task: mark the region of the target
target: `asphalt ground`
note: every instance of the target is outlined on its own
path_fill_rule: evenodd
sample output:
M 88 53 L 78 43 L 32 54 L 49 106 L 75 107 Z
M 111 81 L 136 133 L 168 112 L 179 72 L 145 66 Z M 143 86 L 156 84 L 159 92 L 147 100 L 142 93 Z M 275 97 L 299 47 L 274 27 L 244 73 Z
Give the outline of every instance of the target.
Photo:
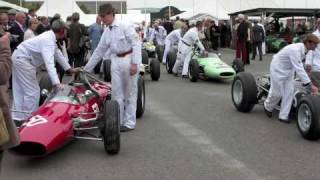
M 75 141 L 56 152 L 45 157 L 36 159 L 21 157 L 6 152 L 3 162 L 3 168 L 0 176 L 0 180 L 19 180 L 23 179 L 38 180 L 123 180 L 230 180 L 256 180 L 260 179 L 273 180 L 282 179 L 295 180 L 313 180 L 320 179 L 320 141 L 308 141 L 303 139 L 298 132 L 295 122 L 288 124 L 280 123 L 275 116 L 269 120 L 264 113 L 262 106 L 256 105 L 252 112 L 248 113 L 237 112 L 232 103 L 231 96 L 231 82 L 201 81 L 192 84 L 189 80 L 167 74 L 163 65 L 162 72 L 159 82 L 152 82 L 148 74 L 145 78 L 146 84 L 147 107 L 144 116 L 138 120 L 136 130 L 121 134 L 121 149 L 118 155 L 112 156 L 105 154 L 102 143 L 91 141 Z M 250 65 L 246 66 L 246 71 L 251 72 L 255 75 L 267 74 L 272 55 L 265 55 L 263 61 L 251 61 Z M 224 49 L 222 53 L 222 59 L 230 64 L 235 56 L 232 50 Z

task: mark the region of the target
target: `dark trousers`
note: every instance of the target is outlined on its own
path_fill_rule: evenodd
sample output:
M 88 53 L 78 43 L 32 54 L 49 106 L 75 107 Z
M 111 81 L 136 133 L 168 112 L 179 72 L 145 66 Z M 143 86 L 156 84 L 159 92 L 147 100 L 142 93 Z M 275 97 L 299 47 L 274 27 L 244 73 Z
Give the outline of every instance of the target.
M 253 55 L 252 53 L 252 58 L 254 61 L 256 54 L 257 56 L 257 49 L 258 47 L 259 55 L 259 59 L 262 60 L 262 42 L 253 42 L 252 47 Z
M 241 41 L 237 40 L 236 47 L 236 58 L 238 59 L 242 58 L 243 63 L 246 64 L 247 62 L 247 54 L 246 43 L 245 41 Z
M 82 67 L 84 65 L 83 54 L 81 51 L 78 53 L 69 53 L 69 63 L 71 66 L 78 67 Z
M 250 42 L 246 42 L 246 64 L 250 64 L 250 57 L 251 43 Z

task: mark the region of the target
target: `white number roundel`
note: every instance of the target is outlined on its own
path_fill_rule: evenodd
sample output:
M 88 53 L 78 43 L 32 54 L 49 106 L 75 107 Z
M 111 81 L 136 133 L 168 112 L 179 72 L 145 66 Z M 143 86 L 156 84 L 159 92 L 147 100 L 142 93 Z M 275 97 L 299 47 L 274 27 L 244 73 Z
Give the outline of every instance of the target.
M 27 127 L 32 127 L 40 124 L 44 124 L 48 122 L 48 120 L 44 118 L 40 115 L 35 115 L 37 116 L 33 116 L 26 124 Z

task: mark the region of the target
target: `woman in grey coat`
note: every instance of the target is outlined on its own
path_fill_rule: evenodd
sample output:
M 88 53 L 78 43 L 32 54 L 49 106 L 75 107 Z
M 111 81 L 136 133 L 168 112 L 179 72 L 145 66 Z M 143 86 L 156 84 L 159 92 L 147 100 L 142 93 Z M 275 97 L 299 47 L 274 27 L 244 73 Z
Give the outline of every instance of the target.
M 0 28 L 0 34 L 4 34 L 3 35 L 0 39 L 0 109 L 2 110 L 6 126 L 8 130 L 9 134 L 9 141 L 2 145 L 0 145 L 0 171 L 1 169 L 1 164 L 3 153 L 3 151 L 7 149 L 15 146 L 19 144 L 19 135 L 16 127 L 14 123 L 11 118 L 10 105 L 10 100 L 7 90 L 8 92 L 8 84 L 11 73 L 11 57 L 10 42 L 9 38 L 10 34 L 6 33 L 4 33 Z

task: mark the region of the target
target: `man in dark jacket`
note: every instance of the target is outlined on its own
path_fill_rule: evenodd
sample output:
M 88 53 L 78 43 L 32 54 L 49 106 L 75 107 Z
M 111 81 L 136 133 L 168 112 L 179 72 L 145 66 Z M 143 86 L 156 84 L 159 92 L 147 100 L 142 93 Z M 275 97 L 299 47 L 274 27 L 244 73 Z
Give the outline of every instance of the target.
M 25 27 L 26 21 L 26 17 L 24 13 L 20 12 L 19 11 L 16 15 L 16 17 L 15 21 L 10 29 L 10 33 L 17 36 L 16 41 L 12 41 L 10 46 L 11 46 L 12 53 L 16 48 L 24 39 L 24 33 L 26 29 L 26 25 Z
M 84 43 L 83 39 L 86 34 L 88 34 L 86 30 L 84 25 L 79 23 L 79 19 L 80 19 L 79 13 L 73 13 L 72 18 L 72 23 L 71 23 L 67 33 L 68 43 L 68 49 L 67 47 L 70 56 L 69 59 L 69 64 L 72 66 L 74 63 L 74 67 L 80 67 L 84 65 L 84 59 L 82 51 L 84 47 Z
M 264 36 L 264 32 L 262 27 L 258 25 L 258 21 L 256 20 L 254 20 L 254 25 L 252 29 L 252 47 L 253 49 L 252 60 L 255 60 L 256 52 L 258 47 L 259 55 L 259 60 L 262 61 L 262 42 L 263 42 L 265 37 Z
M 246 23 L 245 18 L 243 14 L 239 14 L 238 17 L 240 23 L 236 31 L 237 31 L 237 35 L 236 52 L 236 58 L 240 59 L 239 58 L 241 57 L 244 64 L 248 64 L 251 63 L 247 61 L 247 55 L 248 57 L 247 50 L 247 46 L 246 44 L 248 40 L 248 31 L 249 27 L 247 21 Z

